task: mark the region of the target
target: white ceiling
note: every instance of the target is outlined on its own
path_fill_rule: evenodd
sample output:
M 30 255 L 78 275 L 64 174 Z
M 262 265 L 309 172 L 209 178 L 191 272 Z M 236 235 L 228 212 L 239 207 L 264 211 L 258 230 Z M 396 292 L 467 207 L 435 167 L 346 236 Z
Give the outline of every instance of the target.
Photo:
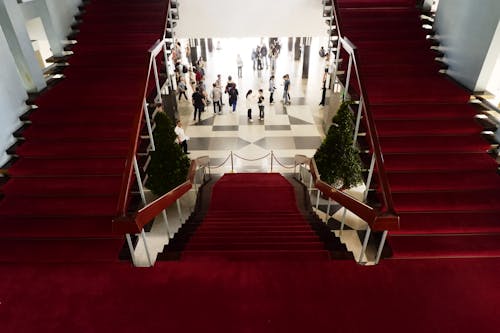
M 325 36 L 327 28 L 322 15 L 322 0 L 179 0 L 179 21 L 175 31 L 178 38 L 192 38 L 209 37 L 213 38 L 244 37 L 310 37 Z

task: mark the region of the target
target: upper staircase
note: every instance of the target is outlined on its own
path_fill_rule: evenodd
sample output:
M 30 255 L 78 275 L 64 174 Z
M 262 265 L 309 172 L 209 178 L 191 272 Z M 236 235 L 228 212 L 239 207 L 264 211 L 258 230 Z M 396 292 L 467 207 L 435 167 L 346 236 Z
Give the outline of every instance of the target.
M 123 193 L 131 173 L 126 169 L 137 143 L 136 131 L 140 118 L 148 72 L 149 55 L 148 48 L 163 37 L 169 1 L 149 0 L 95 0 L 83 6 L 75 37 L 78 43 L 70 49 L 74 54 L 64 60 L 69 64 L 63 72 L 64 80 L 40 94 L 32 102 L 36 107 L 22 118 L 28 126 L 17 134 L 20 143 L 9 150 L 15 162 L 8 169 L 8 181 L 1 187 L 0 214 L 0 261 L 112 261 L 118 259 L 118 253 L 123 244 L 123 235 L 112 234 L 112 219 L 123 213 L 122 208 L 130 204 L 129 195 Z
M 482 127 L 473 119 L 478 110 L 469 102 L 471 94 L 438 70 L 446 68 L 434 58 L 441 56 L 435 48 L 436 42 L 425 37 L 433 31 L 423 29 L 415 1 L 391 0 L 378 1 L 338 0 L 336 6 L 342 36 L 348 38 L 357 49 L 357 63 L 366 94 L 365 99 L 376 125 L 386 172 L 388 177 L 395 209 L 400 218 L 400 229 L 389 232 L 389 242 L 395 258 L 466 257 L 500 256 L 500 180 L 497 163 L 488 153 L 492 144 L 481 136 Z M 354 95 L 361 93 L 355 85 L 350 92 Z M 375 182 L 375 189 L 378 195 L 380 190 Z

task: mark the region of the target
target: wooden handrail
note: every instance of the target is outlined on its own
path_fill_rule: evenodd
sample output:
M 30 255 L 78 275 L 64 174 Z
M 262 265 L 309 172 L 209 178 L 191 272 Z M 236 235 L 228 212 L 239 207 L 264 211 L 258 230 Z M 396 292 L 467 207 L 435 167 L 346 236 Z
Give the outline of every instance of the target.
M 135 233 L 139 233 L 144 226 L 175 202 L 191 189 L 193 184 L 197 165 L 196 161 L 192 160 L 190 166 L 186 181 L 142 208 L 131 216 L 121 216 L 113 220 L 113 232 L 118 234 Z
M 383 155 L 380 148 L 380 143 L 378 137 L 378 133 L 371 113 L 368 106 L 370 105 L 364 82 L 361 78 L 359 57 L 357 47 L 347 38 L 342 36 L 341 31 L 341 18 L 339 15 L 340 11 L 336 0 L 333 0 L 333 6 L 334 16 L 337 27 L 339 39 L 344 39 L 350 46 L 353 50 L 352 58 L 359 87 L 360 95 L 364 98 L 359 102 L 363 103 L 362 108 L 364 117 L 365 117 L 367 126 L 369 141 L 374 154 L 377 167 L 377 173 L 383 197 L 385 208 L 389 215 L 397 215 L 394 208 L 394 204 L 384 163 Z M 340 53 L 340 48 L 336 51 Z
M 377 167 L 377 173 L 379 182 L 384 199 L 385 207 L 388 213 L 396 215 L 393 202 L 392 194 L 384 164 L 383 156 L 380 145 L 378 134 L 373 117 L 369 109 L 370 104 L 363 80 L 361 79 L 360 66 L 358 62 L 358 51 L 355 45 L 351 44 L 353 47 L 353 62 L 362 98 L 363 107 L 362 108 L 368 129 L 368 135 L 375 159 Z M 350 41 L 346 38 L 347 41 Z
M 132 130 L 132 134 L 129 141 L 129 153 L 126 160 L 120 189 L 120 194 L 118 200 L 116 212 L 116 216 L 125 217 L 129 195 L 132 184 L 133 174 L 134 170 L 133 169 L 134 159 L 137 153 L 142 122 L 142 118 L 144 115 L 144 102 L 148 93 L 148 84 L 151 77 L 152 62 L 151 55 L 152 48 L 158 45 L 161 40 L 157 40 L 148 51 L 149 57 L 149 63 L 144 90 L 142 97 L 137 108 L 139 111 L 134 118 L 133 122 L 134 126 Z M 167 8 L 165 15 L 165 28 L 168 22 L 168 18 L 167 14 L 170 6 L 170 1 L 168 1 Z M 165 34 L 165 29 L 162 34 L 162 41 Z
M 370 227 L 373 231 L 395 230 L 399 230 L 399 216 L 393 213 L 387 212 L 380 212 L 340 190 L 334 188 L 325 182 L 321 180 L 314 158 L 311 158 L 309 166 L 311 176 L 314 182 L 315 187 L 328 197 L 337 202 L 364 220 Z

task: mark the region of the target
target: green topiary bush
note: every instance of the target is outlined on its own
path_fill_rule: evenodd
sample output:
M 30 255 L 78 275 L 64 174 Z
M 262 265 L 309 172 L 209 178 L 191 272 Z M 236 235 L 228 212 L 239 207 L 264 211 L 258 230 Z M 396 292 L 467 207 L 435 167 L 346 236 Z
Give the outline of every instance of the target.
M 177 186 L 186 181 L 187 176 L 190 164 L 190 160 L 182 151 L 180 145 L 175 142 L 176 136 L 174 132 L 174 125 L 171 119 L 163 112 L 158 112 L 154 119 L 156 126 L 153 133 L 156 151 L 150 152 L 151 160 L 147 170 L 148 177 L 146 185 L 153 193 L 160 196 L 168 192 Z
M 314 156 L 321 179 L 337 188 L 341 188 L 346 189 L 358 185 L 363 181 L 362 176 L 362 166 L 357 147 L 353 146 L 354 124 L 353 114 L 349 108 L 350 102 L 343 102 L 340 106 L 338 111 L 332 120 L 332 124 L 329 129 L 327 135 L 318 149 Z

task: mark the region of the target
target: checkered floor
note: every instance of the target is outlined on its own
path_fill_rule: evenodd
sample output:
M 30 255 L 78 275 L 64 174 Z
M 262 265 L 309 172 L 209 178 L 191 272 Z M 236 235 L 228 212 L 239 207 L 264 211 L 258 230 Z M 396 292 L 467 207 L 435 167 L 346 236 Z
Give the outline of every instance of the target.
M 321 143 L 324 134 L 321 123 L 323 118 L 323 109 L 319 107 L 323 62 L 313 50 L 319 48 L 320 40 L 313 40 L 309 71 L 309 79 L 302 79 L 302 61 L 293 61 L 293 53 L 283 49 L 278 59 L 277 70 L 275 74 L 277 90 L 274 95 L 275 101 L 273 105 L 269 105 L 268 82 L 271 72 L 265 69 L 260 73 L 253 71 L 250 60 L 244 68 L 243 78 L 235 81 L 239 92 L 239 98 L 236 112 L 232 112 L 228 106 L 227 95 L 223 97 L 224 106 L 222 114 L 214 114 L 212 105 L 208 105 L 202 115 L 200 122 L 193 122 L 193 107 L 190 102 L 183 99 L 178 104 L 179 115 L 189 137 L 188 146 L 192 158 L 209 155 L 212 166 L 221 166 L 214 172 L 243 171 L 269 171 L 273 163 L 273 171 L 286 172 L 293 163 L 293 157 L 297 154 L 312 156 Z M 222 40 L 221 45 L 228 45 L 221 50 L 215 50 L 211 53 L 207 52 L 206 86 L 210 88 L 217 75 L 221 74 L 224 87 L 228 74 L 236 78 L 234 66 L 228 67 L 236 57 L 235 48 L 230 40 Z M 248 120 L 244 97 L 248 89 L 255 90 L 262 88 L 266 99 L 264 120 L 259 120 L 257 107 L 253 111 L 253 123 Z M 280 101 L 283 90 L 281 77 L 288 73 L 291 78 L 291 104 L 286 106 Z M 250 54 L 252 48 L 259 43 L 259 39 L 247 39 L 238 43 L 238 52 Z M 232 165 L 230 157 L 233 152 Z M 271 163 L 271 150 L 273 158 Z

